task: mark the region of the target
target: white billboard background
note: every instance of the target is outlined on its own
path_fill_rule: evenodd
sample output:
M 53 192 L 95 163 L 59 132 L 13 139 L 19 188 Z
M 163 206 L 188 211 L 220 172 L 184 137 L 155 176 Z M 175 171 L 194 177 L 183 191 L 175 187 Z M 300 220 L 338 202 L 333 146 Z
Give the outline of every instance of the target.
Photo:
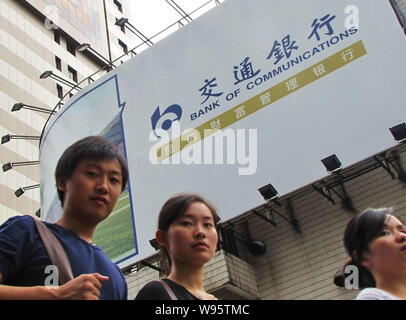
M 168 197 L 180 192 L 196 192 L 213 202 L 223 220 L 227 220 L 259 205 L 263 200 L 257 189 L 270 182 L 283 195 L 323 177 L 327 173 L 319 160 L 335 152 L 345 167 L 395 144 L 388 128 L 405 121 L 406 116 L 404 83 L 406 47 L 405 37 L 388 1 L 307 1 L 229 0 L 182 28 L 80 92 L 63 108 L 48 127 L 41 149 L 40 161 L 41 165 L 42 211 L 47 219 L 47 213 L 56 192 L 53 174 L 59 157 L 67 146 L 85 136 L 99 133 L 119 111 L 119 104 L 126 103 L 122 116 L 130 171 L 131 195 L 138 251 L 119 265 L 125 266 L 150 256 L 155 252 L 148 242 L 154 238 L 159 210 Z M 182 107 L 182 117 L 178 123 L 181 131 L 196 127 L 211 120 L 279 83 L 286 81 L 308 68 L 361 40 L 366 50 L 366 54 L 307 85 L 292 92 L 248 116 L 235 122 L 227 128 L 246 130 L 246 155 L 249 144 L 248 129 L 257 129 L 257 148 L 255 173 L 251 175 L 239 175 L 240 164 L 205 165 L 191 164 L 153 164 L 150 160 L 150 150 L 157 143 L 150 140 L 152 115 L 158 106 L 161 113 L 174 103 Z M 336 43 L 319 48 L 321 44 L 344 32 L 349 18 L 348 6 L 355 6 L 358 11 L 359 29 Z M 282 42 L 286 35 L 297 49 L 291 50 L 291 58 L 283 57 L 277 65 L 274 58 L 267 59 L 276 41 Z M 301 62 L 265 80 L 263 76 L 305 52 L 314 52 L 314 48 L 320 49 Z M 256 76 L 233 85 L 242 75 L 242 63 L 247 57 L 253 72 L 261 70 Z M 212 92 L 223 95 L 209 97 L 205 104 L 201 104 L 206 98 L 199 89 L 214 78 Z M 216 108 L 192 121 L 190 115 L 214 103 Z M 329 24 L 321 24 L 318 30 L 319 42 L 314 35 L 310 37 L 313 21 L 322 23 L 335 16 Z M 232 99 L 226 99 L 227 95 L 237 91 L 238 95 Z M 262 77 L 257 86 L 248 84 Z

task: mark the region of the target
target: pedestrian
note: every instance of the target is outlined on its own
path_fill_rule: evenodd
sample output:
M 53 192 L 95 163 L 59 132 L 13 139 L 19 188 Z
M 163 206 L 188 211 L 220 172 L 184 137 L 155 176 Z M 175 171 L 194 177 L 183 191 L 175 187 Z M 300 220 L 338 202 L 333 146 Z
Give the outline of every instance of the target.
M 357 296 L 356 300 L 393 300 L 406 299 L 406 227 L 400 218 L 393 214 L 393 208 L 381 208 L 379 209 L 368 209 L 354 216 L 347 225 L 344 236 L 344 244 L 347 251 L 351 258 L 346 265 L 354 265 L 357 271 L 359 287 L 364 289 Z
M 160 247 L 160 265 L 166 276 L 162 281 L 153 281 L 146 284 L 136 296 L 136 300 L 212 300 L 216 298 L 204 290 L 203 283 L 204 264 L 208 262 L 214 255 L 217 247 L 218 240 L 217 223 L 219 219 L 214 207 L 200 196 L 193 194 L 180 194 L 169 199 L 163 206 L 160 212 L 158 222 L 158 229 L 156 233 L 156 239 Z
M 36 228 L 33 218 L 29 216 L 16 216 L 9 219 L 0 227 L 0 299 L 127 299 L 127 287 L 125 279 L 119 268 L 107 258 L 103 250 L 93 243 L 93 237 L 97 225 L 109 216 L 127 183 L 128 173 L 126 161 L 117 151 L 113 144 L 100 136 L 90 136 L 78 141 L 65 150 L 58 162 L 55 173 L 57 192 L 62 205 L 62 216 L 54 223 L 45 223 L 57 238 L 65 250 L 72 268 L 73 279 L 62 285 L 48 286 L 46 280 L 49 275 L 47 269 L 52 263 Z

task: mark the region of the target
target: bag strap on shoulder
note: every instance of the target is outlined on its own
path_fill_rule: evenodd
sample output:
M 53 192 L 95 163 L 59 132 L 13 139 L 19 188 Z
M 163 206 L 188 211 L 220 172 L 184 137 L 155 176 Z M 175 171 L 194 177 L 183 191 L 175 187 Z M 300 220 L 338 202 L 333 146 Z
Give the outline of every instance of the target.
M 171 300 L 178 300 L 178 299 L 171 287 L 164 281 L 163 280 L 159 280 L 159 281 L 163 287 L 164 287 L 168 294 Z
M 69 259 L 65 251 L 57 237 L 53 233 L 48 227 L 37 218 L 33 217 L 36 226 L 43 243 L 46 249 L 52 264 L 58 268 L 59 280 L 60 284 L 64 284 L 74 278 L 73 275 Z

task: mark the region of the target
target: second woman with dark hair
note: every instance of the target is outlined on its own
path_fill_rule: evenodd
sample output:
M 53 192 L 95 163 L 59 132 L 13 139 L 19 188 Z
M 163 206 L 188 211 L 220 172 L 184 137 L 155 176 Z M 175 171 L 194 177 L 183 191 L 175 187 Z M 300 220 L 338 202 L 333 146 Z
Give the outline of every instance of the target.
M 347 225 L 344 237 L 344 244 L 351 259 L 348 264 L 356 266 L 359 274 L 359 287 L 364 289 L 357 295 L 357 300 L 391 300 L 406 299 L 406 227 L 400 219 L 394 215 L 392 208 L 383 208 L 379 209 L 368 209 L 354 216 Z
M 218 242 L 217 223 L 219 219 L 214 208 L 200 196 L 192 194 L 182 194 L 171 198 L 164 204 L 159 215 L 158 228 L 156 232 L 156 239 L 160 247 L 161 265 L 167 277 L 160 281 L 152 281 L 145 285 L 137 295 L 136 300 L 204 300 L 217 299 L 212 295 L 206 292 L 203 287 L 203 265 L 214 256 Z

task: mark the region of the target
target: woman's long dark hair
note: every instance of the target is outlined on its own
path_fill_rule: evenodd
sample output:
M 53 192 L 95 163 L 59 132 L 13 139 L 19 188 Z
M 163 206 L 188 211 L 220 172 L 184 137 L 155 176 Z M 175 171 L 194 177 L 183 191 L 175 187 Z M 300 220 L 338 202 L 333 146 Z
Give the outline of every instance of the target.
M 166 235 L 167 232 L 171 224 L 177 219 L 183 216 L 186 211 L 191 204 L 197 202 L 202 203 L 207 206 L 211 213 L 212 213 L 214 222 L 217 229 L 217 224 L 220 220 L 218 216 L 214 207 L 202 197 L 196 194 L 184 193 L 186 194 L 180 194 L 173 197 L 166 201 L 161 210 L 159 215 L 158 222 L 158 229 Z M 160 267 L 163 271 L 166 276 L 170 273 L 172 265 L 171 260 L 167 251 L 165 247 L 160 247 L 159 253 L 160 257 Z

